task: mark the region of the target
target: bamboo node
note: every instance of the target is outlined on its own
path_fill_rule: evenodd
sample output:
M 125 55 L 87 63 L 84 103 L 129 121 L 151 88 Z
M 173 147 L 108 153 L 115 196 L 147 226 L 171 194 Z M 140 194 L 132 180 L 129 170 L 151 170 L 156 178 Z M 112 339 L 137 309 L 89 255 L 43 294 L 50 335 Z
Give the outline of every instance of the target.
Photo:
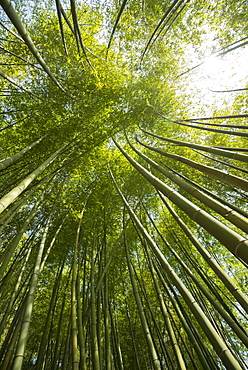
M 175 193 L 175 191 L 174 190 L 170 190 L 167 195 L 166 195 L 169 200 L 170 198 L 169 199 L 170 195 Z
M 0 206 L 3 207 L 3 210 L 7 209 L 6 208 L 3 203 L 0 203 Z
M 228 210 L 228 211 L 223 214 L 223 215 L 225 218 L 228 217 L 228 216 L 233 214 L 233 210 L 231 209 Z
M 243 239 L 245 240 L 240 241 L 236 246 L 234 249 L 233 254 L 236 256 L 238 256 L 238 249 L 240 245 L 247 241 L 248 241 L 248 239 Z
M 228 350 L 230 349 L 226 348 L 224 349 L 223 349 L 219 355 L 220 359 L 224 354 L 225 357 L 225 353 L 230 351 Z
M 201 209 L 198 209 L 193 215 L 192 219 L 195 221 L 196 221 L 195 218 L 197 213 L 201 212 Z

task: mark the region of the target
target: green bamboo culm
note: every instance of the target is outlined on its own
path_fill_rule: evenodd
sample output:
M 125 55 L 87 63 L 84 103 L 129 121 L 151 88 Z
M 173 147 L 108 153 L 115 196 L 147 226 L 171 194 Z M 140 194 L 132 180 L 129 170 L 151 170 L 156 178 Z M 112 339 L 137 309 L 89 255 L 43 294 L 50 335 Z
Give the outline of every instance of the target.
M 15 27 L 25 43 L 32 54 L 36 59 L 43 69 L 51 79 L 61 90 L 65 92 L 63 88 L 52 73 L 37 49 L 34 44 L 31 38 L 19 17 L 17 13 L 12 5 L 10 0 L 0 0 L 0 4 Z
M 149 246 L 158 259 L 168 275 L 177 288 L 195 317 L 208 338 L 220 359 L 227 368 L 231 370 L 242 370 L 242 369 L 238 362 L 232 354 L 228 348 L 223 340 L 216 331 L 194 298 L 189 291 L 178 277 L 159 249 L 156 244 L 150 236 L 137 217 L 120 190 L 112 174 L 111 175 L 117 190 L 123 201 L 132 219 L 143 236 L 146 240 Z
M 245 238 L 229 228 L 206 212 L 199 207 L 196 206 L 190 201 L 168 186 L 149 172 L 129 155 L 126 151 L 120 147 L 114 139 L 115 144 L 127 159 L 140 173 L 144 177 L 158 190 L 162 193 L 175 204 L 180 208 L 192 219 L 201 226 L 218 240 L 224 245 L 225 245 L 230 252 L 237 256 L 246 263 L 248 263 L 248 242 Z
M 48 231 L 51 219 L 51 214 L 44 229 L 37 256 L 32 277 L 31 277 L 29 290 L 25 304 L 25 307 L 19 339 L 17 345 L 15 357 L 13 365 L 13 370 L 21 370 L 22 368 L 24 358 L 24 354 L 27 341 L 31 318 L 34 301 L 35 293 L 38 281 L 40 271 L 40 267 Z
M 59 153 L 60 153 L 65 149 L 68 144 L 65 144 L 59 149 L 55 152 L 45 161 L 35 170 L 30 174 L 15 187 L 7 194 L 0 199 L 0 213 L 1 213 L 23 192 L 34 179 L 38 176 L 55 160 Z

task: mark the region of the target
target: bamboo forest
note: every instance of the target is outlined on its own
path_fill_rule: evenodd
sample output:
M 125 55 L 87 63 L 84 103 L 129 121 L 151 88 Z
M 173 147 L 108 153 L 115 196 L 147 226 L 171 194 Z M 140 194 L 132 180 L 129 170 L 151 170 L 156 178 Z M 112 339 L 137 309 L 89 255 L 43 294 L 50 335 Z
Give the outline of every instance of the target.
M 0 370 L 71 370 L 147 370 L 151 369 L 186 370 L 248 370 L 248 178 L 248 104 L 248 0 L 180 0 L 0 0 L 0 228 L 1 232 L 0 267 Z

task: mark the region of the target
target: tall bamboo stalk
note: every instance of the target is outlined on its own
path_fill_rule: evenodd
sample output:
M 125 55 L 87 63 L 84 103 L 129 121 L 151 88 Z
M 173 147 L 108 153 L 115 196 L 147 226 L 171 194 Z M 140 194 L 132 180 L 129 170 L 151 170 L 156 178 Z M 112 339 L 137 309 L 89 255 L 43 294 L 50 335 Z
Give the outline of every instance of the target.
M 142 143 L 139 140 L 139 143 L 150 150 L 158 153 L 164 156 L 165 157 L 170 158 L 185 164 L 203 173 L 209 174 L 209 175 L 217 178 L 246 191 L 248 191 L 248 181 L 238 176 L 232 175 L 228 173 L 224 172 L 213 167 L 208 166 L 189 159 L 185 157 L 179 155 L 166 152 L 158 148 L 155 148 L 146 144 Z
M 158 355 L 155 348 L 154 343 L 149 327 L 144 311 L 144 309 L 140 298 L 135 280 L 133 269 L 132 267 L 129 253 L 126 239 L 125 224 L 123 225 L 124 233 L 124 247 L 125 247 L 127 263 L 130 277 L 132 285 L 134 295 L 142 327 L 147 344 L 150 358 L 151 358 L 151 362 L 154 370 L 159 370 L 161 369 L 159 359 L 158 360 Z
M 60 344 L 60 339 L 62 328 L 62 326 L 63 320 L 70 323 L 69 317 L 65 317 L 65 306 L 67 295 L 68 290 L 68 286 L 70 281 L 71 269 L 70 272 L 67 277 L 62 298 L 61 305 L 57 327 L 57 331 L 55 339 L 55 346 L 51 363 L 51 368 L 55 370 L 58 366 L 59 361 L 60 363 L 59 348 L 59 344 L 62 350 L 63 346 L 61 342 Z
M 240 289 L 215 260 L 207 250 L 199 241 L 193 234 L 176 212 L 170 205 L 162 195 L 161 198 L 164 203 L 180 227 L 181 227 L 185 234 L 193 244 L 204 259 L 224 284 L 229 291 L 236 299 L 248 314 L 248 298 L 244 295 Z
M 22 277 L 26 269 L 26 266 L 29 259 L 32 248 L 32 246 L 30 246 L 25 258 L 23 265 L 21 269 L 13 291 L 11 297 L 7 306 L 6 311 L 3 317 L 2 318 L 0 325 L 0 338 L 2 335 L 2 333 L 4 329 L 4 327 L 9 315 L 10 315 L 12 307 L 17 296 L 19 288 L 21 283 Z
M 75 246 L 74 251 L 72 265 L 72 272 L 71 293 L 71 336 L 72 358 L 72 369 L 74 370 L 78 370 L 79 368 L 78 352 L 77 333 L 77 306 L 76 291 L 76 287 L 77 265 L 77 254 L 78 250 Z
M 114 319 L 111 304 L 109 300 L 108 305 L 111 322 L 111 332 L 113 335 L 113 348 L 115 348 L 115 353 L 116 351 L 114 358 L 116 366 L 114 368 L 118 369 L 119 370 L 124 370 L 124 368 L 122 352 L 119 338 L 118 329 L 116 325 L 116 323 Z
M 182 146 L 191 148 L 196 149 L 214 154 L 215 154 L 244 162 L 248 163 L 248 155 L 237 153 L 235 153 L 235 149 L 237 151 L 238 149 L 241 150 L 240 148 L 228 148 L 229 150 L 222 148 L 223 149 L 216 147 L 201 145 L 182 141 L 174 139 L 168 138 L 158 135 L 152 133 L 142 129 L 143 132 L 164 141 L 172 143 L 177 145 L 178 146 Z M 139 139 L 138 142 L 142 145 L 141 141 Z
M 36 362 L 35 366 L 37 370 L 42 370 L 44 367 L 44 365 L 45 349 L 47 345 L 47 338 L 49 331 L 49 325 L 52 319 L 52 314 L 54 311 L 56 305 L 56 301 L 58 296 L 58 292 L 60 287 L 60 282 L 63 269 L 64 265 L 64 261 L 62 261 L 63 263 L 59 267 L 56 276 L 49 305 L 45 323 L 43 327 L 43 330 L 38 353 Z
M 22 304 L 20 312 L 18 312 L 19 316 L 18 314 L 17 322 L 13 330 L 10 342 L 9 342 L 5 356 L 1 365 L 1 370 L 7 370 L 9 367 L 14 350 L 15 346 L 19 333 L 21 329 L 22 322 L 24 313 L 24 307 Z
M 35 170 L 30 174 L 15 187 L 10 192 L 0 199 L 0 213 L 2 213 L 7 207 L 10 204 L 27 188 L 30 183 L 48 167 L 56 158 L 66 147 L 69 144 L 65 144 L 55 152 L 45 161 Z
M 24 154 L 30 150 L 39 143 L 41 142 L 46 135 L 44 135 L 36 141 L 25 148 L 23 149 L 19 152 L 1 161 L 0 162 L 0 170 L 2 170 L 7 167 L 12 163 L 18 159 Z
M 170 265 L 154 241 L 143 226 L 137 217 L 122 193 L 112 175 L 113 180 L 117 190 L 125 205 L 131 217 L 152 250 L 158 259 L 173 283 L 175 285 L 185 301 L 189 308 L 192 312 L 211 343 L 217 354 L 225 366 L 229 369 L 235 370 L 242 369 L 238 362 L 232 354 L 221 337 L 218 334 L 192 295 L 179 278 Z
M 52 73 L 42 57 L 35 46 L 31 38 L 23 24 L 20 19 L 17 13 L 12 5 L 10 0 L 0 0 L 0 4 L 4 10 L 14 26 L 31 52 L 43 69 L 55 84 L 63 91 L 65 90 L 63 88 Z
M 51 212 L 44 230 L 36 259 L 36 260 L 33 274 L 31 278 L 29 291 L 27 296 L 21 330 L 20 335 L 17 346 L 15 358 L 13 366 L 13 370 L 21 370 L 23 364 L 24 356 L 25 349 L 27 341 L 31 317 L 33 307 L 34 299 L 36 288 L 38 281 L 40 270 L 41 261 L 44 249 L 48 231 L 52 215 Z
M 94 274 L 95 265 L 93 256 L 92 254 L 91 273 L 91 338 L 92 344 L 91 342 L 92 350 L 92 366 L 93 370 L 100 370 L 99 351 L 98 344 L 97 331 L 96 312 L 95 291 L 94 280 L 95 272 Z
M 237 256 L 246 263 L 248 262 L 248 241 L 242 236 L 229 228 L 206 212 L 199 207 L 196 206 L 190 201 L 168 186 L 149 172 L 129 155 L 126 151 L 119 146 L 116 141 L 114 141 L 116 145 L 123 154 L 132 165 L 138 170 L 140 174 L 148 180 L 155 188 L 165 195 L 175 204 L 182 210 L 192 219 L 201 226 L 218 240 L 229 249 L 230 252 Z
M 14 252 L 20 241 L 30 222 L 37 212 L 40 205 L 40 203 L 41 199 L 39 198 L 36 203 L 33 207 L 31 211 L 22 225 L 20 229 L 14 238 L 5 251 L 3 255 L 2 263 L 0 267 L 0 278 L 2 278 L 7 268 L 9 262 Z
M 204 204 L 218 213 L 232 223 L 245 232 L 248 233 L 248 219 L 245 218 L 238 213 L 229 208 L 197 189 L 175 175 L 163 167 L 156 163 L 156 162 L 145 155 L 138 150 L 128 141 L 133 150 L 142 158 L 153 167 L 180 187 L 185 190 L 191 195 L 202 202 Z
M 87 370 L 86 360 L 85 341 L 86 341 L 85 334 L 85 328 L 83 327 L 82 318 L 82 303 L 80 287 L 80 265 L 77 272 L 76 290 L 77 302 L 77 307 L 78 335 L 79 348 L 80 356 L 80 361 L 79 368 L 83 370 Z M 85 281 L 86 277 L 84 273 L 83 280 L 84 278 Z M 86 265 L 86 259 L 84 262 L 85 262 Z
M 145 242 L 143 243 L 148 258 L 148 262 L 152 277 L 156 291 L 160 306 L 161 311 L 163 315 L 166 328 L 171 342 L 172 348 L 174 352 L 178 366 L 179 369 L 185 370 L 186 368 L 181 352 L 174 333 L 173 328 L 170 321 L 169 314 L 165 305 L 164 301 L 160 287 L 156 278 L 155 272 L 150 254 L 146 244 Z
M 163 237 L 161 233 L 157 230 L 164 243 L 166 246 L 171 252 L 179 263 L 187 273 L 187 277 L 191 277 L 192 280 L 213 306 L 219 313 L 225 321 L 229 324 L 233 331 L 238 337 L 245 345 L 248 349 L 248 337 L 233 320 L 233 318 L 229 316 L 225 309 L 223 309 L 220 305 L 203 285 L 197 278 L 193 272 L 190 269 L 184 262 L 176 252 L 170 245 L 167 240 Z

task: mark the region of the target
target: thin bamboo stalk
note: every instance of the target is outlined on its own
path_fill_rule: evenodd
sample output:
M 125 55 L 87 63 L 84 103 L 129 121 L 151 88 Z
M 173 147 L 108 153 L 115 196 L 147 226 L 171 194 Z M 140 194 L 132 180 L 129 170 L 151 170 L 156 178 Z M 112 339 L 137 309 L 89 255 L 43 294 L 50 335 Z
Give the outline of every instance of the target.
M 208 338 L 211 344 L 215 350 L 217 354 L 225 366 L 229 369 L 235 370 L 242 369 L 240 365 L 228 348 L 222 339 L 218 334 L 189 291 L 182 282 L 172 268 L 162 253 L 137 217 L 122 193 L 112 175 L 112 178 L 118 192 L 128 210 L 130 216 L 133 220 L 155 255 L 158 259 L 168 275 L 175 285 L 185 301 Z
M 72 271 L 71 292 L 71 337 L 72 359 L 72 369 L 74 370 L 78 370 L 79 368 L 78 352 L 77 333 L 77 306 L 76 291 L 76 287 L 77 265 L 77 255 L 78 251 L 77 246 L 74 249 L 73 259 L 72 264 Z
M 66 55 L 67 56 L 68 56 L 68 52 L 65 40 L 65 38 L 63 26 L 61 11 L 61 4 L 59 0 L 55 0 L 57 12 L 58 20 L 59 20 L 60 32 L 62 40 L 62 41 Z
M 30 174 L 6 195 L 0 199 L 0 213 L 2 213 L 7 207 L 10 204 L 27 188 L 30 183 L 48 167 L 56 158 L 66 147 L 69 144 L 65 144 L 55 152 L 44 162 L 35 170 Z
M 127 1 L 128 0 L 123 0 L 123 2 L 122 3 L 116 19 L 112 30 L 111 33 L 107 47 L 106 56 L 106 57 L 108 56 L 108 52 L 110 48 L 112 40 L 116 30 L 118 24 L 120 20 L 122 14 L 125 8 Z
M 179 369 L 186 369 L 185 363 L 184 361 L 178 344 L 169 318 L 169 314 L 166 308 L 162 294 L 161 290 L 155 275 L 155 272 L 152 261 L 149 251 L 145 242 L 143 244 L 148 258 L 148 262 L 152 277 L 157 295 L 159 302 L 161 311 L 163 315 L 166 328 L 171 342 L 172 348 L 174 352 L 178 366 Z
M 4 358 L 3 362 L 1 366 L 1 370 L 7 370 L 9 367 L 13 354 L 15 346 L 19 333 L 21 329 L 22 322 L 24 313 L 24 308 L 22 305 L 22 309 L 18 318 L 18 319 L 17 323 L 13 331 L 13 333 Z
M 83 327 L 82 318 L 82 305 L 80 287 L 80 268 L 78 268 L 77 275 L 76 288 L 77 308 L 78 331 L 79 350 L 80 352 L 80 361 L 79 368 L 83 370 L 87 369 L 86 361 L 85 344 L 86 337 L 85 339 L 85 328 Z M 84 280 L 86 277 L 84 273 L 84 275 Z M 85 266 L 86 264 L 86 259 L 85 261 Z
M 154 341 L 151 334 L 147 320 L 145 316 L 144 310 L 138 291 L 134 276 L 133 267 L 132 267 L 129 253 L 126 238 L 125 228 L 125 224 L 123 225 L 124 235 L 123 233 L 124 238 L 124 240 L 123 238 L 126 254 L 126 256 L 129 273 L 132 285 L 134 295 L 142 327 L 147 344 L 148 350 L 152 365 L 154 370 L 159 370 L 161 369 L 160 364 L 156 350 L 154 345 Z
M 41 199 L 38 199 L 36 203 L 33 207 L 30 213 L 22 225 L 20 229 L 10 244 L 7 248 L 3 256 L 2 265 L 1 263 L 0 270 L 0 278 L 2 278 L 7 268 L 9 262 L 13 254 L 21 239 L 23 234 L 26 230 L 30 222 L 37 212 L 40 205 Z
M 12 163 L 18 159 L 24 154 L 27 152 L 43 140 L 46 135 L 44 135 L 36 141 L 23 149 L 19 152 L 13 155 L 12 156 L 5 159 L 0 162 L 0 170 L 1 170 L 7 167 Z
M 93 370 L 100 370 L 99 351 L 98 344 L 97 331 L 96 324 L 97 326 L 96 319 L 96 307 L 95 296 L 94 275 L 94 269 L 95 267 L 93 255 L 92 254 L 91 273 L 91 326 L 92 356 L 92 366 Z
M 52 215 L 51 212 L 46 225 L 43 233 L 36 260 L 33 274 L 31 278 L 29 291 L 27 295 L 27 298 L 25 306 L 24 313 L 21 330 L 20 335 L 17 346 L 15 358 L 13 365 L 13 370 L 21 370 L 24 358 L 24 354 L 27 341 L 28 334 L 30 323 L 33 306 L 34 301 L 34 297 L 39 276 L 40 270 L 41 261 L 45 245 L 47 235 Z
M 1 338 L 4 328 L 4 327 L 9 315 L 10 315 L 12 307 L 17 296 L 19 288 L 21 283 L 22 277 L 26 269 L 26 266 L 30 256 L 30 254 L 32 250 L 32 246 L 30 246 L 26 256 L 22 267 L 18 276 L 18 278 L 15 286 L 8 304 L 6 310 L 6 311 L 2 318 L 0 325 L 0 336 Z
M 111 304 L 109 300 L 108 305 L 111 322 L 111 328 L 112 326 L 111 332 L 113 335 L 113 341 L 114 345 L 113 348 L 115 348 L 116 354 L 114 358 L 115 360 L 116 365 L 115 368 L 119 370 L 124 370 L 123 358 L 122 354 L 121 347 L 118 334 L 118 329 L 116 326 L 115 320 L 114 319 Z
M 165 157 L 170 158 L 185 164 L 203 173 L 205 173 L 212 176 L 224 181 L 230 184 L 238 187 L 246 191 L 248 191 L 248 181 L 238 176 L 232 175 L 228 173 L 219 170 L 213 167 L 202 164 L 179 155 L 166 152 L 158 148 L 155 148 L 143 143 L 142 144 L 139 140 L 139 143 L 150 150 L 158 153 L 164 156 Z
M 104 328 L 105 350 L 105 364 L 106 370 L 112 370 L 111 355 L 111 349 L 109 319 L 109 315 L 108 304 L 109 300 L 108 291 L 108 275 L 106 271 L 104 278 L 104 291 L 102 288 L 103 302 L 103 308 L 104 324 Z M 106 212 L 104 209 L 104 227 L 103 244 L 104 262 L 106 266 L 107 256 L 107 244 L 106 237 L 107 233 L 106 220 Z
M 166 200 L 162 196 L 162 200 L 180 227 L 181 227 L 185 234 L 193 244 L 204 259 L 224 284 L 229 291 L 241 305 L 248 314 L 248 298 L 244 295 L 240 289 L 234 282 L 226 273 L 198 240 L 179 216 Z
M 68 317 L 65 318 L 65 309 L 66 297 L 68 289 L 69 281 L 70 283 L 70 279 L 71 270 L 66 282 L 62 300 L 58 323 L 57 328 L 57 332 L 55 342 L 55 346 L 52 359 L 52 364 L 51 368 L 54 369 L 56 369 L 57 368 L 59 363 L 60 363 L 59 358 L 60 360 L 59 351 L 59 343 L 60 339 L 63 320 L 70 323 L 70 321 Z M 62 343 L 60 347 L 62 350 Z
M 128 319 L 131 335 L 133 348 L 134 350 L 135 360 L 137 367 L 138 370 L 140 370 L 141 369 L 140 364 L 140 362 L 137 350 L 135 338 L 134 331 L 132 325 L 131 317 L 130 312 L 128 306 L 127 298 L 126 300 L 125 298 L 126 310 Z
M 0 0 L 0 4 L 4 10 L 14 26 L 31 52 L 43 69 L 55 84 L 64 92 L 66 91 L 63 88 L 52 73 L 43 59 L 34 44 L 32 40 L 20 19 L 17 13 L 13 7 L 10 0 Z
M 116 145 L 130 163 L 138 170 L 140 174 L 148 180 L 155 188 L 165 195 L 175 204 L 182 210 L 192 219 L 201 226 L 218 240 L 224 245 L 225 245 L 230 252 L 237 256 L 246 263 L 248 262 L 248 241 L 241 235 L 235 232 L 226 226 L 206 212 L 199 207 L 195 206 L 194 204 L 171 188 L 154 176 L 130 156 L 119 145 L 116 141 L 114 141 Z
M 49 326 L 50 322 L 52 319 L 52 314 L 55 308 L 58 292 L 59 290 L 61 277 L 64 265 L 64 260 L 63 263 L 59 267 L 57 273 L 57 275 L 55 279 L 53 288 L 49 305 L 45 323 L 42 330 L 42 336 L 40 342 L 39 349 L 36 362 L 34 367 L 38 370 L 42 370 L 44 367 L 44 365 L 45 349 L 47 345 L 47 336 L 49 332 Z
M 165 291 L 168 296 L 173 307 L 178 316 L 179 319 L 187 334 L 190 341 L 191 342 L 200 362 L 203 368 L 209 370 L 218 369 L 214 361 L 212 361 L 212 355 L 209 350 L 206 346 L 199 332 L 198 328 L 196 328 L 190 316 L 178 298 L 168 279 L 165 281 L 164 277 L 160 271 L 160 269 L 154 264 L 155 269 L 159 277 Z
M 204 204 L 215 211 L 245 232 L 248 233 L 248 219 L 244 218 L 240 214 L 236 212 L 224 205 L 219 202 L 208 195 L 197 189 L 161 166 L 138 150 L 128 141 L 131 147 L 137 154 L 158 171 L 168 178 L 173 182 L 185 190 L 191 195 L 202 202 Z
M 175 7 L 179 1 L 180 0 L 174 0 L 174 1 L 169 7 L 166 11 L 165 13 L 154 30 L 146 45 L 146 46 L 141 56 L 141 61 L 142 61 L 155 35 L 165 20 L 171 12 Z
M 186 142 L 174 139 L 163 137 L 164 136 L 154 134 L 145 130 L 141 129 L 143 132 L 151 136 L 159 139 L 163 141 L 169 142 L 177 145 L 191 148 L 211 153 L 237 160 L 248 163 L 248 155 L 232 152 L 238 150 L 242 151 L 244 149 L 240 148 L 230 148 L 232 147 L 225 148 L 208 146 L 196 144 L 194 143 Z M 137 141 L 141 144 L 142 144 L 140 140 Z
M 209 301 L 212 305 L 219 313 L 226 322 L 232 329 L 233 331 L 244 344 L 248 349 L 248 337 L 239 327 L 228 314 L 213 297 L 209 292 L 201 283 L 190 269 L 184 262 L 176 252 L 165 239 L 161 234 L 159 231 L 159 234 L 162 239 L 164 243 L 169 249 L 176 259 L 186 272 L 187 273 L 187 277 L 191 277 L 191 278 L 194 282 L 196 285 Z

